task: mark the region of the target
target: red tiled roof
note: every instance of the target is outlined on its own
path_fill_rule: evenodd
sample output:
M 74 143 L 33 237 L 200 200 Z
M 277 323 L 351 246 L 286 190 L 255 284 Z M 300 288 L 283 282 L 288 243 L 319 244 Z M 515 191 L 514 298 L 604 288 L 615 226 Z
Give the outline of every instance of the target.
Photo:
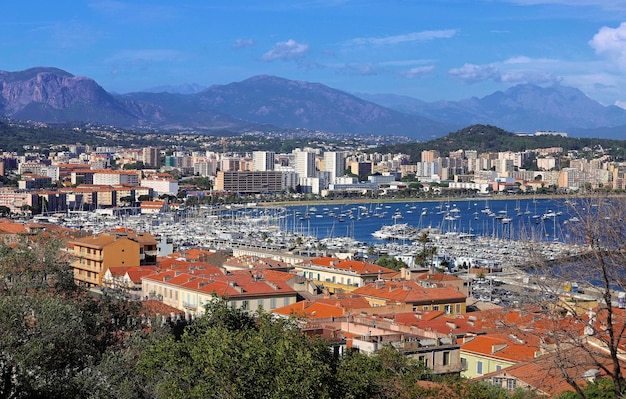
M 247 271 L 237 272 L 225 275 L 221 271 L 221 269 L 217 268 L 221 272 L 211 275 L 203 274 L 196 274 L 197 270 L 193 270 L 193 274 L 174 270 L 167 270 L 143 277 L 145 279 L 166 282 L 170 285 L 179 286 L 192 290 L 208 293 L 214 293 L 221 296 L 237 297 L 294 294 L 297 292 L 283 281 L 271 281 L 267 279 L 258 279 L 251 273 Z
M 28 232 L 25 226 L 19 223 L 14 222 L 6 219 L 0 219 L 0 234 L 4 233 L 5 234 L 27 234 Z
M 388 277 L 398 274 L 396 271 L 374 264 L 362 261 L 349 260 L 345 260 L 329 257 L 319 257 L 310 260 L 309 262 L 313 264 L 337 269 L 350 270 L 360 275 L 375 275 L 380 273 Z
M 280 308 L 275 309 L 271 312 L 287 316 L 302 317 L 309 319 L 324 319 L 334 317 L 340 317 L 345 315 L 346 311 L 344 308 L 323 303 L 308 301 L 303 301 Z
M 141 309 L 142 313 L 155 317 L 157 314 L 164 315 L 169 315 L 172 313 L 177 314 L 181 314 L 181 310 L 178 309 L 163 303 L 163 302 L 156 300 L 148 300 L 144 301 L 141 301 Z
M 474 337 L 468 342 L 461 344 L 461 352 L 470 352 L 474 354 L 501 359 L 515 363 L 534 359 L 537 352 L 540 349 L 539 342 L 528 342 L 522 341 L 514 336 L 501 335 L 481 335 Z
M 428 272 L 421 274 L 416 277 L 417 280 L 429 281 L 440 282 L 444 283 L 447 282 L 459 282 L 463 280 L 458 277 L 443 273 L 436 273 L 432 274 Z
M 127 271 L 132 267 L 128 266 L 112 266 L 108 268 L 108 269 L 111 275 L 115 277 L 121 277 L 125 275 Z
M 592 347 L 585 346 L 568 348 L 562 352 L 555 352 L 544 355 L 532 360 L 514 365 L 502 370 L 490 373 L 475 379 L 476 380 L 488 380 L 506 373 L 507 379 L 512 377 L 525 383 L 537 390 L 552 397 L 567 391 L 574 390 L 565 378 L 564 373 L 581 386 L 585 386 L 587 382 L 583 376 L 586 372 L 594 369 L 600 371 L 596 378 L 602 378 L 607 376 L 598 365 L 603 365 L 610 370 L 613 366 L 610 358 L 606 352 Z M 622 362 L 621 368 L 626 367 Z
M 372 283 L 356 289 L 353 294 L 384 300 L 388 302 L 405 303 L 439 303 L 447 301 L 457 302 L 466 300 L 466 295 L 454 288 L 450 287 L 423 287 L 418 283 L 412 280 L 398 282 L 392 281 L 386 281 L 383 283 Z
M 370 308 L 371 306 L 367 300 L 364 297 L 352 295 L 346 296 L 339 295 L 335 295 L 328 298 L 320 298 L 315 300 L 315 302 L 322 303 L 344 308 L 348 310 L 355 309 L 361 309 Z
M 126 273 L 132 282 L 136 284 L 141 284 L 141 278 L 148 275 L 153 274 L 156 270 L 156 266 L 137 266 L 129 268 Z

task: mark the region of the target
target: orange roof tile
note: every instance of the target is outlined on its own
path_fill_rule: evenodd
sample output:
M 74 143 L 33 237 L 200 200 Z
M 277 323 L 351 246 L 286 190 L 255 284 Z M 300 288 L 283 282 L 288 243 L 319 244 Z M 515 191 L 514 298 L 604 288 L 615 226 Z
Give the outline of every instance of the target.
M 396 271 L 371 263 L 363 261 L 347 260 L 348 259 L 343 260 L 338 258 L 326 257 L 319 257 L 306 261 L 313 264 L 337 269 L 350 270 L 360 275 L 373 275 L 382 274 L 388 277 L 397 274 Z
M 386 281 L 383 283 L 371 283 L 353 291 L 353 294 L 384 300 L 388 302 L 405 303 L 439 303 L 452 301 L 453 302 L 465 301 L 466 295 L 454 288 L 450 287 L 423 287 L 415 281 L 411 280 L 397 282 L 395 281 Z
M 488 357 L 497 358 L 516 363 L 518 362 L 531 360 L 535 358 L 535 354 L 540 350 L 539 342 L 527 342 L 520 340 L 514 336 L 501 334 L 497 335 L 481 335 L 474 337 L 468 342 L 461 344 L 461 351 L 471 353 Z
M 610 357 L 605 351 L 586 347 L 572 347 L 563 352 L 554 352 L 536 358 L 526 362 L 521 362 L 505 369 L 487 374 L 473 380 L 490 380 L 494 377 L 506 375 L 508 379 L 512 377 L 525 383 L 537 390 L 551 397 L 558 395 L 564 392 L 574 390 L 566 379 L 564 373 L 581 386 L 585 386 L 587 382 L 583 376 L 586 372 L 594 369 L 600 371 L 596 378 L 602 378 L 607 376 L 598 365 L 601 364 L 609 370 L 613 368 Z M 622 363 L 621 367 L 626 368 L 626 364 Z
M 0 233 L 9 234 L 27 234 L 28 232 L 25 226 L 19 223 L 11 221 L 7 219 L 0 219 Z
M 193 271 L 194 274 L 174 270 L 167 270 L 143 277 L 145 279 L 166 282 L 171 285 L 178 286 L 207 293 L 214 293 L 221 296 L 238 297 L 254 296 L 289 295 L 297 293 L 288 285 L 282 281 L 272 281 L 257 278 L 247 271 L 242 273 L 222 274 L 221 269 L 217 268 L 221 273 L 211 275 L 196 274 L 197 269 Z
M 303 317 L 309 319 L 324 319 L 334 317 L 340 317 L 345 315 L 346 311 L 344 308 L 335 306 L 329 304 L 307 301 L 301 301 L 294 304 L 272 310 L 273 313 L 281 314 L 286 316 Z

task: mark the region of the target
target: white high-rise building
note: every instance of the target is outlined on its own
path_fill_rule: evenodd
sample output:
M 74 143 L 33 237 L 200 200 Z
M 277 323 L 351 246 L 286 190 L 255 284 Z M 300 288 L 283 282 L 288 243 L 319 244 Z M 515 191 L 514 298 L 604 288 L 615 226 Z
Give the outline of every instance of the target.
M 345 153 L 341 152 L 324 152 L 324 171 L 330 172 L 330 183 L 334 183 L 336 178 L 343 176 L 346 169 Z
M 253 169 L 256 171 L 269 171 L 274 170 L 275 158 L 275 153 L 268 151 L 253 151 Z
M 299 178 L 310 177 L 315 177 L 316 168 L 315 167 L 315 153 L 311 152 L 301 151 L 295 151 L 295 172 L 298 174 Z

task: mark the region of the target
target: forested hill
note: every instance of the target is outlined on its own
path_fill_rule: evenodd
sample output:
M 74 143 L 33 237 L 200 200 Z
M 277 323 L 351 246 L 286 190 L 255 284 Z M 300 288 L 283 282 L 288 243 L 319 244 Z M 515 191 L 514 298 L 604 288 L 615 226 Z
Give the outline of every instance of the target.
M 118 130 L 109 131 L 80 123 L 49 124 L 15 121 L 0 117 L 0 151 L 15 152 L 21 153 L 28 147 L 39 147 L 44 150 L 49 149 L 55 145 L 80 143 L 89 145 L 110 146 L 135 144 L 145 146 L 160 144 L 151 136 L 143 135 L 139 133 L 122 133 Z
M 38 126 L 22 124 L 11 124 L 7 121 L 0 120 L 0 136 L 2 139 L 0 142 L 0 150 L 10 152 L 23 150 L 24 146 L 38 146 L 47 147 L 51 144 L 62 144 L 75 143 L 78 141 L 89 144 L 97 143 L 98 141 L 96 137 L 79 129 L 78 131 L 69 126 L 57 127 L 51 127 L 46 125 Z
M 547 135 L 539 136 L 520 136 L 497 127 L 488 125 L 472 125 L 442 137 L 425 142 L 391 145 L 376 148 L 374 151 L 385 153 L 389 152 L 394 153 L 401 152 L 411 155 L 411 161 L 420 161 L 422 150 L 438 150 L 442 156 L 446 156 L 452 151 L 463 149 L 475 150 L 479 152 L 489 152 L 512 151 L 517 152 L 539 148 L 562 147 L 566 152 L 570 150 L 581 150 L 586 147 L 592 148 L 600 146 L 619 159 L 624 159 L 624 153 L 626 149 L 626 140 L 617 140 L 593 138 L 576 138 Z

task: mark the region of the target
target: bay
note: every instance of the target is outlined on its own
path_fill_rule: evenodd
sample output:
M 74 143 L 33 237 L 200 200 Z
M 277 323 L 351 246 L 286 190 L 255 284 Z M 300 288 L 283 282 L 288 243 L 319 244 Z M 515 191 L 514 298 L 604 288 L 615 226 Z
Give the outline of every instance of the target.
M 501 200 L 474 198 L 441 201 L 419 202 L 384 202 L 287 206 L 282 227 L 287 230 L 320 238 L 349 237 L 361 242 L 374 244 L 386 242 L 371 235 L 383 226 L 397 224 L 406 224 L 417 229 L 430 228 L 439 229 L 443 232 L 456 232 L 496 238 L 516 240 L 551 241 L 569 242 L 567 226 L 576 222 L 571 203 L 561 199 L 539 199 Z

